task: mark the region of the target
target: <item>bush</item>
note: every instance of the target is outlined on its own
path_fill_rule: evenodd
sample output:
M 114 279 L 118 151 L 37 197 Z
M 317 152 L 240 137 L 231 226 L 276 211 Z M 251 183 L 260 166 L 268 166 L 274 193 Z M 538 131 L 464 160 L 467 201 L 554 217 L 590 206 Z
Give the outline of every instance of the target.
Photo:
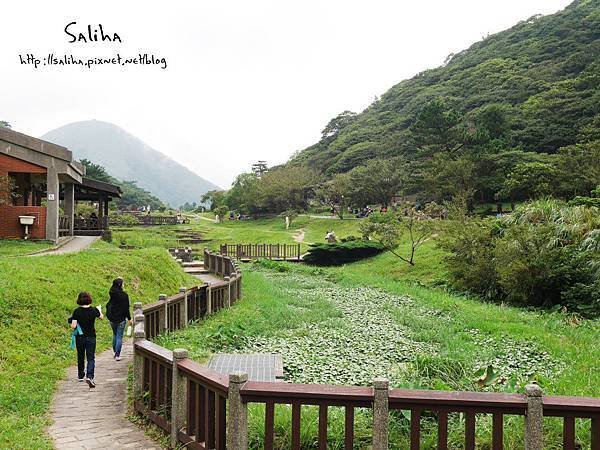
M 312 244 L 309 248 L 308 252 L 303 259 L 306 263 L 317 265 L 337 265 L 356 261 L 365 258 L 374 256 L 386 250 L 381 243 L 363 240 L 352 240 L 347 242 L 335 243 Z
M 450 277 L 455 287 L 460 290 L 473 292 L 488 298 L 496 298 L 500 292 L 498 281 L 498 275 L 495 268 L 495 238 L 492 221 L 475 219 L 467 222 L 459 222 L 449 225 L 444 237 L 440 241 L 440 246 L 450 253 L 446 260 Z
M 111 224 L 116 224 L 124 226 L 129 226 L 140 225 L 139 219 L 135 216 L 131 214 L 121 214 L 119 215 L 111 215 L 110 220 Z
M 600 316 L 600 291 L 598 279 L 600 272 L 600 218 L 598 209 L 593 207 L 573 206 L 554 200 L 544 200 L 525 204 L 517 208 L 511 216 L 494 220 L 468 220 L 450 227 L 441 245 L 451 253 L 447 259 L 449 272 L 454 286 L 494 299 L 506 300 L 520 305 L 553 308 L 564 308 L 589 316 Z

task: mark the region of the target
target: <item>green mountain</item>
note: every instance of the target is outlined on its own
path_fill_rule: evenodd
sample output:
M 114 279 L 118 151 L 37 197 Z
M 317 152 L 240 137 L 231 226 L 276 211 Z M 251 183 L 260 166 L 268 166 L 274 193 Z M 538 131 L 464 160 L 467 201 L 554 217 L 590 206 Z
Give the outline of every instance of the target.
M 553 154 L 563 147 L 600 138 L 600 0 L 581 0 L 574 2 L 563 11 L 550 16 L 535 16 L 499 33 L 492 35 L 451 57 L 443 66 L 423 72 L 394 86 L 360 114 L 345 112 L 333 119 L 324 130 L 320 141 L 296 154 L 288 164 L 311 167 L 329 177 L 365 164 L 367 160 L 400 156 L 421 160 L 440 150 L 454 155 L 471 151 L 467 158 L 479 162 L 482 142 L 488 154 L 509 150 Z M 477 167 L 479 174 L 485 168 Z
M 111 175 L 120 180 L 135 181 L 138 186 L 150 192 L 171 206 L 176 207 L 187 202 L 198 202 L 203 194 L 218 187 L 143 142 L 119 127 L 110 123 L 93 120 L 72 123 L 46 133 L 42 139 L 68 147 L 78 159 L 87 159 L 104 167 Z

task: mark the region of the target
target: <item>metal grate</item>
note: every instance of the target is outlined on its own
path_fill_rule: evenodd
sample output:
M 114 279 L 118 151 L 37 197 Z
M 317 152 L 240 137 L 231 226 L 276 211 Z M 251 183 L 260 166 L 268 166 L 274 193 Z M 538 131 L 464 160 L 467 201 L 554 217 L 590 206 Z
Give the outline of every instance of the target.
M 283 369 L 282 356 L 279 354 L 214 354 L 208 363 L 208 367 L 220 373 L 227 375 L 234 372 L 246 372 L 250 381 L 277 381 L 283 379 Z

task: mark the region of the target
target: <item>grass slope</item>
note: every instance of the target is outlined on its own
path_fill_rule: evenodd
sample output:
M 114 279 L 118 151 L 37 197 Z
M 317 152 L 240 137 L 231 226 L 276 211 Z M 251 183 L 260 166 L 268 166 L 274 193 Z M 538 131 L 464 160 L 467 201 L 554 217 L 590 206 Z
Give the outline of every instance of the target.
M 41 241 L 8 240 L 0 240 L 0 257 L 11 256 L 21 256 L 52 247 L 51 242 Z
M 161 293 L 174 293 L 182 284 L 194 284 L 162 249 L 150 249 L 128 252 L 123 252 L 108 244 L 99 242 L 90 250 L 74 254 L 54 256 L 0 258 L 0 358 L 0 448 L 21 449 L 43 449 L 53 447 L 44 430 L 51 422 L 47 413 L 56 384 L 63 377 L 65 368 L 76 363 L 75 353 L 69 349 L 70 334 L 66 321 L 75 307 L 75 300 L 79 291 L 88 290 L 97 303 L 106 304 L 111 281 L 118 275 L 127 279 L 127 290 L 132 301 L 152 302 Z M 109 346 L 111 333 L 107 322 L 100 322 L 98 329 L 98 353 Z

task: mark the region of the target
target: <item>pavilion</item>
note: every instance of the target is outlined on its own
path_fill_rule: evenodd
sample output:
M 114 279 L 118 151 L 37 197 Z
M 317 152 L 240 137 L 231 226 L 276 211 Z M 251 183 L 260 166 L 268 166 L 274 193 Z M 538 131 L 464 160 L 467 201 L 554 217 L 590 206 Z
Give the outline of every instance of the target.
M 27 216 L 34 217 L 33 224 L 29 229 L 29 237 L 33 239 L 43 239 L 57 242 L 61 236 L 86 235 L 102 235 L 108 231 L 108 203 L 114 198 L 120 198 L 122 193 L 118 186 L 86 178 L 85 166 L 73 159 L 73 153 L 64 147 L 5 128 L 0 128 L 0 177 L 9 177 L 14 183 L 13 195 L 8 195 L 4 202 L 0 202 L 0 238 L 24 238 L 24 229 L 20 217 Z M 90 201 L 97 207 L 96 218 L 75 219 L 75 205 L 77 201 Z

